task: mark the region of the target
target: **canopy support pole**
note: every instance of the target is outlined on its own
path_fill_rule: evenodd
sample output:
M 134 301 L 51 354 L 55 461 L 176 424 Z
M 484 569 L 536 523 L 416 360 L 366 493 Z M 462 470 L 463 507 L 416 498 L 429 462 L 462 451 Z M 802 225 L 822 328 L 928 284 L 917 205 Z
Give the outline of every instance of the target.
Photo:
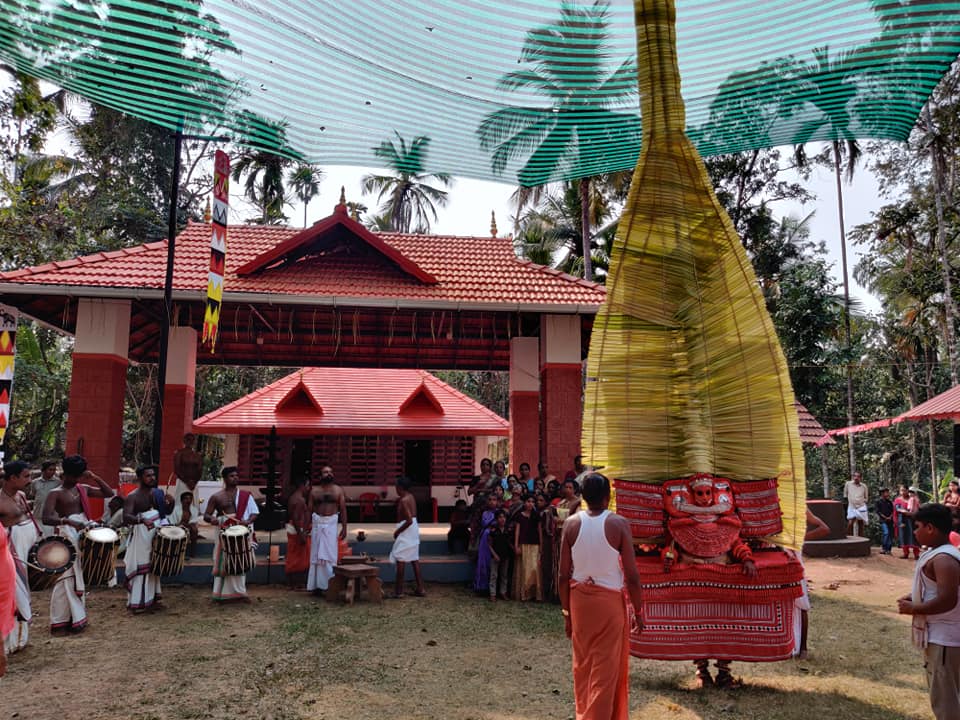
M 172 175 L 172 184 L 168 211 L 167 260 L 163 299 L 164 303 L 164 312 L 160 329 L 157 387 L 157 400 L 154 412 L 154 420 L 151 457 L 154 464 L 159 464 L 163 417 L 170 327 L 173 319 L 172 293 L 177 225 L 177 212 L 179 196 L 179 184 L 181 165 L 181 151 L 184 135 L 178 129 L 174 136 L 174 153 Z

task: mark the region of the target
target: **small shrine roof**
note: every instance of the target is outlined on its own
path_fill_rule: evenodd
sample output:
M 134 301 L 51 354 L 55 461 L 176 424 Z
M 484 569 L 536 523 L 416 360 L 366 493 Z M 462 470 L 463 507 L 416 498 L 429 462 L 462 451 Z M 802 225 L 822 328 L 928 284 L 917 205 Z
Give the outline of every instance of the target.
M 194 422 L 195 432 L 210 434 L 266 434 L 275 426 L 280 435 L 314 435 L 329 434 L 429 436 L 462 436 L 466 435 L 505 436 L 509 435 L 509 422 L 426 371 L 406 369 L 314 368 L 305 368 L 203 416 Z

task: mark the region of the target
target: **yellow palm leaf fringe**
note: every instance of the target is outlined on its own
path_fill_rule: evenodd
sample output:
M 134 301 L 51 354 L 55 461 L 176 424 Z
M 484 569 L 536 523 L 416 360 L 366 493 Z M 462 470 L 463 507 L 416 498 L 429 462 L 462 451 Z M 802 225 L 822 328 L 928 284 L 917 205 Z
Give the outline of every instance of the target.
M 786 363 L 749 260 L 731 221 L 717 201 L 702 160 L 687 137 L 676 52 L 675 11 L 672 0 L 635 0 L 643 140 L 642 149 L 616 239 L 607 286 L 608 296 L 594 324 L 588 361 L 582 448 L 587 461 L 620 480 L 656 483 L 702 471 L 738 481 L 777 477 L 785 530 L 775 540 L 798 549 L 805 527 L 805 471 L 792 389 Z

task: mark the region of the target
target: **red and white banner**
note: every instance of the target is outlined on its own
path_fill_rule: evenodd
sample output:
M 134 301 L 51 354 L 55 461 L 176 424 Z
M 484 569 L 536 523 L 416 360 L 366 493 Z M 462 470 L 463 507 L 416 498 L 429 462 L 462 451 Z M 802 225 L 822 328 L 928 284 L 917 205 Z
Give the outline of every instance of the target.
M 0 463 L 3 463 L 5 446 L 4 438 L 9 425 L 12 389 L 14 372 L 16 334 L 18 322 L 18 309 L 0 303 Z
M 214 353 L 222 304 L 229 203 L 229 181 L 230 163 L 229 156 L 218 149 L 215 154 L 212 217 L 212 230 L 210 264 L 208 274 L 207 297 L 201 343 L 209 345 L 211 353 Z

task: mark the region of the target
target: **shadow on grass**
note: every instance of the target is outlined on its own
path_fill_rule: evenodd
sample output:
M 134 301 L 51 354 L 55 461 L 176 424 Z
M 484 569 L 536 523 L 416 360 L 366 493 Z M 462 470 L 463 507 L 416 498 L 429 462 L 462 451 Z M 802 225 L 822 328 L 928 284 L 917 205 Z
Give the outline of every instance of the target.
M 310 600 L 291 602 L 278 617 L 278 636 L 285 652 L 298 658 L 297 667 L 311 667 L 327 684 L 310 695 L 287 695 L 289 712 L 305 712 L 304 718 L 343 710 L 348 697 L 351 716 L 357 720 L 390 714 L 393 718 L 494 720 L 573 717 L 570 649 L 556 605 L 512 602 L 491 603 L 460 589 L 433 587 L 430 598 L 343 607 Z M 738 691 L 694 690 L 691 663 L 631 660 L 631 717 L 707 720 L 736 717 L 776 720 L 895 720 L 926 720 L 930 717 L 920 659 L 909 643 L 906 624 L 898 618 L 839 597 L 817 597 L 811 621 L 811 660 L 760 664 L 734 663 L 734 670 L 748 685 Z M 279 683 L 296 686 L 298 669 L 278 675 Z
M 858 691 L 852 686 L 849 693 L 820 691 L 815 689 L 803 690 L 789 690 L 759 685 L 741 688 L 735 691 L 708 690 L 704 691 L 664 689 L 651 698 L 651 687 L 645 687 L 631 694 L 631 718 L 668 717 L 682 719 L 716 720 L 734 718 L 754 718 L 758 720 L 825 720 L 830 717 L 845 720 L 926 720 L 932 717 L 927 706 L 914 704 L 911 709 L 887 707 L 850 696 Z

